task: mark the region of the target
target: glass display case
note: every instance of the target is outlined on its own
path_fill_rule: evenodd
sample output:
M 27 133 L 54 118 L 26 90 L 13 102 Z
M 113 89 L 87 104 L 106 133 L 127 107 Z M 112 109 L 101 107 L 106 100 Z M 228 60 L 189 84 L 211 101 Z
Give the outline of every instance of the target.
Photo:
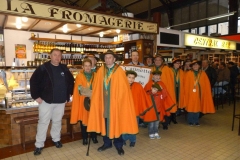
M 31 98 L 30 91 L 30 86 L 29 81 L 32 74 L 35 70 L 35 68 L 27 68 L 19 67 L 15 68 L 11 67 L 5 67 L 7 68 L 2 68 L 0 69 L 2 82 L 0 85 L 0 107 L 3 108 L 10 108 L 23 107 L 38 106 L 37 102 L 36 102 Z
M 29 82 L 32 75 L 36 68 L 37 67 L 3 67 L 5 68 L 0 68 L 0 109 L 16 108 L 29 107 L 34 107 L 38 106 L 38 103 L 31 98 L 30 89 L 30 82 Z M 78 68 L 71 67 L 73 68 L 69 68 L 70 72 L 73 74 L 74 78 L 76 77 L 80 70 L 78 66 Z

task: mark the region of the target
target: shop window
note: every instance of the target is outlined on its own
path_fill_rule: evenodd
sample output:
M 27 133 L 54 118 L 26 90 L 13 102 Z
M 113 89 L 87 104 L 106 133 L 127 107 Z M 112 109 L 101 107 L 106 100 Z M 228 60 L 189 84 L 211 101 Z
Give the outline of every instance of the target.
M 228 27 L 228 22 L 223 22 L 225 23 L 219 23 L 218 26 L 218 33 L 222 35 L 227 35 L 228 33 L 228 29 L 229 25 Z
M 206 27 L 199 27 L 199 34 L 202 35 L 206 34 Z
M 208 26 L 208 34 L 210 37 L 210 34 L 215 33 L 217 33 L 217 25 L 212 25 Z
M 192 28 L 191 31 L 191 33 L 196 34 L 197 34 L 197 28 Z

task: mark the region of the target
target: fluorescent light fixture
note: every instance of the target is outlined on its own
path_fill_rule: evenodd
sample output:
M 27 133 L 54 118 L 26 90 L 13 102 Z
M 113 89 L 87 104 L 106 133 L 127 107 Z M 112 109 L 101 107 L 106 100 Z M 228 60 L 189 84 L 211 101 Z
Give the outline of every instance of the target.
M 81 26 L 81 24 L 76 24 L 76 25 L 79 29 Z
M 28 20 L 28 18 L 27 17 L 23 17 L 20 19 L 24 22 L 27 22 Z
M 21 17 L 17 17 L 16 20 L 16 24 L 22 24 Z
M 101 37 L 103 37 L 104 33 L 102 32 L 100 32 L 99 35 Z
M 62 31 L 65 33 L 69 32 L 68 31 L 68 27 L 66 23 L 62 28 Z
M 17 29 L 21 29 L 22 28 L 22 24 L 21 17 L 17 17 L 16 19 L 16 23 L 15 24 Z
M 16 28 L 18 29 L 21 29 L 22 27 L 22 25 L 20 24 L 16 24 Z
M 228 13 L 215 16 L 208 18 L 208 20 L 213 20 L 225 17 L 227 17 L 231 16 L 235 14 L 235 11 L 233 12 Z
M 118 33 L 119 34 L 121 30 L 120 29 L 116 29 L 116 33 Z

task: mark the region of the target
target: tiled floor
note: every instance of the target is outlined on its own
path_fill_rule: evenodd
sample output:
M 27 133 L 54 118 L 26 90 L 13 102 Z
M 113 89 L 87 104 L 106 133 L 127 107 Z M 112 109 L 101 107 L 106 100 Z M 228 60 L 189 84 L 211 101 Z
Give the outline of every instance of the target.
M 157 140 L 157 139 L 152 140 L 148 139 L 147 128 L 140 128 L 140 132 L 137 136 L 137 142 L 134 148 L 129 148 L 129 142 L 127 142 L 127 146 L 124 145 L 125 155 L 120 157 L 114 147 L 103 152 L 98 152 L 97 148 L 103 144 L 101 136 L 98 138 L 100 143 L 96 144 L 91 144 L 89 156 L 86 156 L 87 146 L 83 146 L 81 139 L 73 142 L 65 143 L 61 149 L 59 149 L 52 147 L 45 148 L 40 156 L 34 156 L 32 151 L 27 153 L 7 158 L 9 160 L 31 160 L 36 159 L 47 160 L 51 159 L 55 160 L 64 159 L 74 160 L 91 159 L 131 159 L 129 160 L 135 159 L 139 160 L 141 159 L 172 160 L 240 160 L 240 136 L 238 136 L 238 119 L 235 120 L 235 127 L 234 131 L 231 131 L 232 115 L 232 110 L 233 106 L 224 105 L 223 109 L 220 107 L 215 114 L 207 115 L 203 116 L 200 121 L 201 127 L 187 125 L 184 116 L 178 117 L 178 124 L 172 124 L 169 126 L 169 130 L 163 130 L 160 127 L 160 133 L 161 139 Z M 240 113 L 240 107 L 238 102 L 238 113 Z

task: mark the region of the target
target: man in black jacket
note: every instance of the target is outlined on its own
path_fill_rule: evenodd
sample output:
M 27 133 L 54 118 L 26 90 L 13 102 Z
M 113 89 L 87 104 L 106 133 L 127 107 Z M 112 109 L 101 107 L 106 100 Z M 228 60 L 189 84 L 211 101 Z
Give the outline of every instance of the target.
M 50 133 L 52 138 L 53 142 L 58 149 L 62 147 L 60 140 L 61 133 L 62 118 L 64 114 L 65 103 L 69 100 L 71 95 L 73 91 L 74 79 L 72 75 L 67 66 L 60 63 L 62 55 L 61 51 L 58 49 L 51 49 L 50 56 L 51 60 L 38 67 L 33 74 L 30 80 L 30 89 L 32 98 L 39 103 L 39 119 L 37 129 L 36 141 L 35 144 L 36 148 L 33 155 L 37 155 L 41 154 L 41 151 L 44 146 L 44 143 L 46 139 L 46 135 L 48 127 L 50 120 L 52 120 L 52 125 Z
M 211 85 L 211 88 L 213 88 L 215 83 L 216 83 L 217 79 L 217 74 L 216 70 L 209 65 L 209 61 L 207 60 L 203 60 L 202 63 L 202 71 L 203 69 L 206 73 L 208 77 L 209 81 Z

